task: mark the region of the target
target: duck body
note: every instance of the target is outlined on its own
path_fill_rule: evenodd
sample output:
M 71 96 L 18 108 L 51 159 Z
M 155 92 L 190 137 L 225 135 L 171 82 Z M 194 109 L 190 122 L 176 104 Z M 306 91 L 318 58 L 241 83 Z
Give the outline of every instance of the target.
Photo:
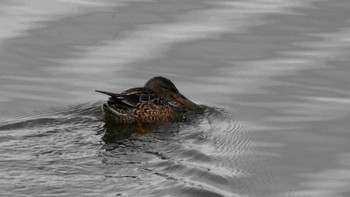
M 107 92 L 99 91 L 100 92 L 111 96 L 107 102 L 102 105 L 102 120 L 106 122 L 113 121 L 120 124 L 126 124 L 138 122 L 146 123 L 157 122 L 162 122 L 173 121 L 175 118 L 173 114 L 174 112 L 172 107 L 160 97 L 152 90 L 147 88 L 143 88 L 133 88 L 125 91 L 119 94 L 116 94 Z
M 182 95 L 171 81 L 163 77 L 154 77 L 147 82 L 144 87 L 132 88 L 120 93 L 114 93 L 96 90 L 96 91 L 110 96 L 108 101 L 102 105 L 102 120 L 105 122 L 113 122 L 119 124 L 123 124 L 138 123 L 139 125 L 144 123 L 163 122 L 175 121 L 179 118 L 178 109 L 180 108 L 188 110 L 192 110 L 198 107 L 197 105 Z

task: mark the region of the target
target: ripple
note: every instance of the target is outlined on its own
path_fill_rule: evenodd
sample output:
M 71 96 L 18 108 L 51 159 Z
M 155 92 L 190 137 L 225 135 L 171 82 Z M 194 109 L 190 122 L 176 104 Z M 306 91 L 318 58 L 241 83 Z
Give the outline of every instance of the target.
M 105 148 L 106 152 L 102 152 L 101 156 L 106 165 L 117 165 L 121 167 L 119 176 L 138 177 L 135 181 L 142 185 L 132 189 L 127 195 L 140 195 L 141 190 L 146 195 L 143 190 L 144 184 L 149 182 L 147 191 L 152 191 L 149 195 L 156 195 L 221 196 L 239 196 L 239 191 L 245 184 L 240 178 L 248 175 L 246 170 L 243 167 L 245 152 L 249 152 L 253 143 L 249 137 L 249 130 L 245 123 L 237 121 L 236 118 L 220 109 L 206 107 L 205 112 L 201 115 L 193 116 L 188 122 L 182 123 L 173 123 L 161 124 L 145 135 L 134 133 L 127 136 L 124 140 L 120 138 L 116 141 L 105 141 Z M 130 187 L 120 185 L 123 191 Z
M 68 193 L 72 194 L 77 193 L 76 189 L 70 187 L 67 185 L 75 185 L 83 183 L 89 186 L 89 181 L 98 182 L 99 177 L 92 168 L 95 168 L 101 161 L 95 157 L 98 155 L 100 144 L 99 145 L 100 138 L 96 133 L 100 125 L 96 113 L 98 109 L 97 103 L 89 103 L 81 105 L 68 107 L 64 109 L 48 109 L 33 113 L 32 116 L 24 116 L 2 121 L 0 131 L 0 143 L 1 151 L 0 156 L 2 160 L 0 172 L 1 194 L 10 193 L 16 195 L 31 195 L 39 190 L 41 194 L 47 194 Z M 83 188 L 78 192 L 82 192 L 87 189 Z M 77 178 L 82 182 L 76 183 Z
M 52 61 L 61 65 L 56 68 L 55 72 L 65 73 L 67 69 L 71 72 L 99 73 L 108 70 L 112 73 L 119 72 L 125 69 L 125 65 L 160 57 L 175 44 L 217 37 L 228 32 L 239 33 L 243 32 L 257 25 L 261 25 L 263 16 L 281 13 L 296 12 L 292 10 L 299 7 L 306 7 L 310 5 L 296 1 L 286 3 L 275 0 L 255 0 L 251 2 L 229 1 L 210 2 L 206 4 L 210 5 L 210 9 L 191 11 L 175 17 L 171 22 L 156 24 L 142 24 L 114 40 L 105 41 L 97 46 L 85 47 L 80 47 L 74 58 L 68 58 L 64 60 L 50 59 Z M 75 65 L 72 69 L 71 65 Z
M 107 7 L 113 5 L 111 2 L 95 2 L 90 0 L 70 1 L 44 1 L 40 0 L 35 2 L 27 1 L 21 1 L 1 2 L 1 8 L 2 16 L 0 20 L 1 28 L 2 33 L 0 37 L 0 42 L 4 39 L 12 38 L 26 34 L 26 31 L 39 27 L 40 27 L 40 22 L 52 20 L 56 20 L 61 17 L 65 17 L 69 15 L 75 15 L 80 12 L 83 12 L 87 10 L 92 7 Z M 46 8 L 50 7 L 50 9 Z
M 150 127 L 151 131 L 146 134 L 131 132 L 107 134 L 106 128 L 101 127 L 99 103 L 86 103 L 81 105 L 71 106 L 64 109 L 51 108 L 36 112 L 31 116 L 20 117 L 3 121 L 0 127 L 0 146 L 3 150 L 1 155 L 4 170 L 0 171 L 0 175 L 8 181 L 7 185 L 15 183 L 23 189 L 11 187 L 17 193 L 26 193 L 38 187 L 33 185 L 24 185 L 30 179 L 34 181 L 37 185 L 41 185 L 41 191 L 51 187 L 54 183 L 58 184 L 54 190 L 61 190 L 63 186 L 68 190 L 73 189 L 64 182 L 73 183 L 73 173 L 76 178 L 84 180 L 91 180 L 93 185 L 103 176 L 106 181 L 99 183 L 104 189 L 112 186 L 118 188 L 118 193 L 133 196 L 162 194 L 166 195 L 211 196 L 240 196 L 239 191 L 246 183 L 240 178 L 249 175 L 243 168 L 244 158 L 239 158 L 249 151 L 252 142 L 248 137 L 249 131 L 245 124 L 222 110 L 207 107 L 203 114 L 190 117 L 188 122 L 157 124 Z M 124 180 L 132 180 L 133 184 L 125 184 Z M 84 184 L 85 189 L 89 184 Z M 17 178 L 13 174 L 18 174 Z M 40 181 L 45 179 L 45 183 Z
M 211 156 L 221 161 L 220 163 L 225 166 L 233 166 L 240 165 L 240 161 L 245 161 L 247 156 L 253 149 L 256 142 L 252 138 L 250 135 L 250 128 L 248 123 L 239 120 L 231 114 L 219 109 L 211 109 L 207 114 L 206 118 L 210 127 L 208 134 L 215 144 L 215 148 L 211 154 Z

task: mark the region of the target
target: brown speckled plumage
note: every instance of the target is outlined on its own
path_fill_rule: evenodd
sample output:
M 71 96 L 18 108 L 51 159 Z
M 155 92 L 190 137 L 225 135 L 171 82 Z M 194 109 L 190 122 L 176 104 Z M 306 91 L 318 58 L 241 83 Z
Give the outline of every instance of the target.
M 144 87 L 130 89 L 118 94 L 101 91 L 96 91 L 98 92 L 106 94 L 110 96 L 109 100 L 102 105 L 102 121 L 109 122 L 111 121 L 118 124 L 141 123 L 163 122 L 174 121 L 176 118 L 174 107 L 175 102 L 179 106 L 183 106 L 189 110 L 191 110 L 198 107 L 198 106 L 179 93 L 179 92 L 173 83 L 169 80 L 163 77 L 154 77 L 148 81 Z

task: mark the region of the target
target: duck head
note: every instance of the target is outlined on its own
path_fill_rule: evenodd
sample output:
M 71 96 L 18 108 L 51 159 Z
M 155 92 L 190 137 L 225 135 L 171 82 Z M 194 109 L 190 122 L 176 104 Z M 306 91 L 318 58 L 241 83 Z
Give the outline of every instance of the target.
M 176 87 L 169 79 L 159 76 L 158 76 L 151 79 L 146 83 L 144 87 L 153 90 L 167 101 L 170 102 L 175 102 L 188 109 L 189 110 L 194 110 L 199 108 L 199 106 L 181 94 Z

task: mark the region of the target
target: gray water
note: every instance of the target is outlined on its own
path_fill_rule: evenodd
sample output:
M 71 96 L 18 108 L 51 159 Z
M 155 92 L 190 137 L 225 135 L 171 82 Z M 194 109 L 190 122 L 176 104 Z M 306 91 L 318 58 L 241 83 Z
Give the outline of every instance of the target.
M 89 0 L 69 1 L 40 0 L 36 1 L 0 1 L 0 32 L 0 196 L 300 196 L 335 197 L 350 196 L 350 76 L 350 1 L 344 0 L 281 1 L 277 0 L 224 1 L 192 0 L 135 1 Z M 144 134 L 104 127 L 99 116 L 101 103 L 107 99 L 104 95 L 94 93 L 95 89 L 119 92 L 132 87 L 142 86 L 149 78 L 158 75 L 171 79 L 182 93 L 194 101 L 205 106 L 205 113 L 193 116 L 189 122 L 152 125 L 149 132 Z

